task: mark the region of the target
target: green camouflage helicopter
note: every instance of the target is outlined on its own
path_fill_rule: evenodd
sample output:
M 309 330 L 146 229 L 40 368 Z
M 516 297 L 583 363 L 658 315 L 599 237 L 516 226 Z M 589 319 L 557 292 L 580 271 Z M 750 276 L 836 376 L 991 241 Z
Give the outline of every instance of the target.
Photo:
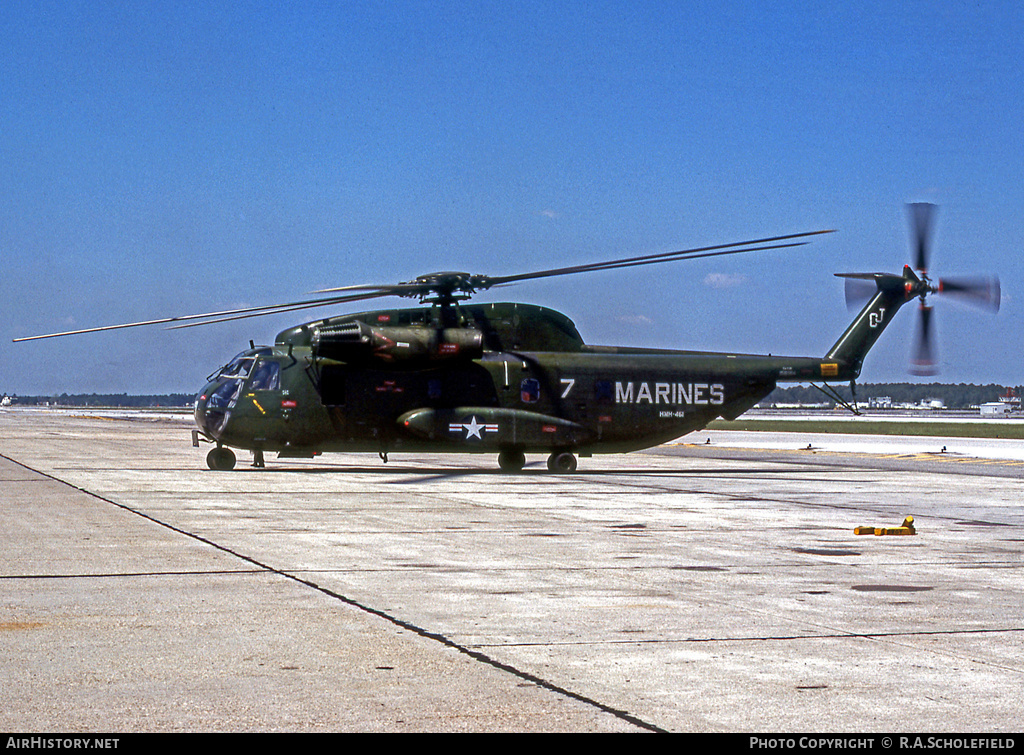
M 867 353 L 900 308 L 915 297 L 922 303 L 921 336 L 916 365 L 926 371 L 931 365 L 929 294 L 953 291 L 997 310 L 1000 293 L 996 279 L 946 280 L 931 284 L 926 263 L 932 205 L 911 205 L 917 237 L 917 274 L 907 265 L 901 275 L 879 273 L 845 274 L 849 302 L 867 285 L 868 300 L 836 343 L 822 357 L 787 357 L 586 345 L 569 317 L 548 308 L 520 303 L 463 304 L 475 293 L 519 281 L 798 246 L 820 231 L 504 276 L 440 272 L 392 285 L 351 286 L 318 291 L 317 299 L 35 336 L 28 340 L 155 324 L 184 327 L 393 296 L 420 299 L 419 308 L 388 309 L 324 318 L 281 331 L 272 346 L 251 346 L 210 377 L 195 401 L 194 446 L 202 439 L 215 445 L 206 458 L 210 469 L 231 470 L 236 464 L 233 447 L 253 451 L 255 466 L 264 466 L 264 452 L 277 452 L 280 458 L 308 458 L 330 451 L 377 452 L 385 462 L 391 452 L 495 453 L 501 469 L 513 473 L 524 468 L 527 454 L 547 454 L 551 472 L 573 472 L 579 456 L 627 452 L 658 445 L 702 428 L 716 418 L 735 419 L 784 382 L 854 382 Z

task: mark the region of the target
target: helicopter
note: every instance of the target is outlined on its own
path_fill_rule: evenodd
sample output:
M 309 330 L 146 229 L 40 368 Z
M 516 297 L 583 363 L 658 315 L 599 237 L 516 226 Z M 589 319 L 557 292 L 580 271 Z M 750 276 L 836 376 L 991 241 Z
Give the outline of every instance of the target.
M 1000 286 L 995 278 L 941 279 L 933 284 L 926 269 L 934 206 L 910 204 L 916 251 L 916 272 L 907 264 L 901 274 L 845 272 L 848 304 L 866 295 L 866 301 L 834 345 L 818 358 L 588 345 L 567 315 L 545 307 L 521 303 L 466 303 L 475 293 L 529 280 L 795 247 L 831 231 L 814 231 L 502 276 L 440 271 L 395 284 L 342 286 L 313 292 L 318 297 L 281 304 L 173 317 L 19 338 L 23 341 L 158 324 L 180 328 L 389 297 L 419 299 L 420 307 L 385 309 L 322 318 L 282 330 L 272 345 L 248 347 L 210 376 L 195 398 L 193 444 L 212 443 L 206 461 L 210 470 L 232 470 L 236 464 L 235 448 L 252 451 L 255 467 L 265 467 L 264 453 L 276 452 L 279 458 L 311 458 L 326 452 L 376 452 L 385 463 L 392 452 L 496 453 L 499 469 L 512 474 L 525 468 L 527 454 L 546 454 L 550 472 L 575 472 L 578 457 L 629 452 L 659 445 L 705 427 L 716 418 L 735 419 L 762 400 L 781 382 L 822 383 L 818 387 L 843 402 L 829 383 L 856 383 L 866 355 L 903 305 L 919 299 L 922 314 L 915 365 L 926 370 L 934 361 L 927 296 L 950 292 L 997 311 Z

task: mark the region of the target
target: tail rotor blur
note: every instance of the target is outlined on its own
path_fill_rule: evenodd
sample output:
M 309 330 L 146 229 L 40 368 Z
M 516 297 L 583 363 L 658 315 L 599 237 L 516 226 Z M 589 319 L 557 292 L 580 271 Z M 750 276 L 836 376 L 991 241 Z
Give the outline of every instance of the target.
M 936 375 L 938 371 L 932 324 L 933 307 L 922 304 L 919 309 L 918 327 L 915 338 L 910 368 L 912 374 L 920 376 Z
M 926 203 L 913 203 L 907 205 L 911 234 L 911 247 L 916 276 L 907 265 L 904 274 L 904 287 L 907 301 L 917 297 L 920 301 L 918 323 L 912 353 L 910 371 L 916 375 L 937 375 L 938 358 L 935 343 L 935 322 L 929 296 L 938 294 L 993 313 L 999 310 L 1001 295 L 999 280 L 994 276 L 974 276 L 937 279 L 934 283 L 928 275 L 937 209 L 935 205 Z M 877 274 L 844 274 L 846 302 L 850 308 L 859 308 L 875 294 L 877 282 L 885 275 Z
M 965 303 L 994 313 L 999 310 L 1001 295 L 999 280 L 993 276 L 981 276 L 954 278 L 939 278 L 934 284 L 928 275 L 937 206 L 927 203 L 913 203 L 908 205 L 915 261 L 919 276 L 925 285 L 919 295 L 921 301 L 919 323 L 911 368 L 912 373 L 919 375 L 937 375 L 937 354 L 934 344 L 934 323 L 931 306 L 927 302 L 927 297 L 931 294 L 950 296 Z

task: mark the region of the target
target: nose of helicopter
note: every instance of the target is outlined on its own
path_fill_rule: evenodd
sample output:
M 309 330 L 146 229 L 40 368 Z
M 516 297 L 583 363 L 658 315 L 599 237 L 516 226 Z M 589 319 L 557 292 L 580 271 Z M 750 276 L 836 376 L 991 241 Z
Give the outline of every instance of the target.
M 208 426 L 207 407 L 208 400 L 211 393 L 210 389 L 213 384 L 209 384 L 197 394 L 194 404 L 194 421 L 201 432 L 205 435 L 210 436 L 210 430 Z
M 197 395 L 195 400 L 194 419 L 197 426 L 203 435 L 212 439 L 218 439 L 222 434 L 227 417 L 227 406 L 221 395 L 223 387 L 223 381 L 216 380 L 207 384 Z

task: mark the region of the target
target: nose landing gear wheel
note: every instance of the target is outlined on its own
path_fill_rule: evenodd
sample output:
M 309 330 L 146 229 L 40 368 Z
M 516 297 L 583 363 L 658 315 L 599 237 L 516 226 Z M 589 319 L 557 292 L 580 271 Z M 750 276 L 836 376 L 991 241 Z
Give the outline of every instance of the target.
M 549 471 L 557 473 L 571 473 L 577 470 L 577 462 L 576 457 L 571 453 L 567 452 L 551 453 L 547 463 Z
M 233 469 L 235 465 L 236 459 L 235 455 L 229 448 L 223 447 L 218 447 L 211 450 L 207 456 L 207 462 L 208 466 L 211 470 L 226 471 Z

